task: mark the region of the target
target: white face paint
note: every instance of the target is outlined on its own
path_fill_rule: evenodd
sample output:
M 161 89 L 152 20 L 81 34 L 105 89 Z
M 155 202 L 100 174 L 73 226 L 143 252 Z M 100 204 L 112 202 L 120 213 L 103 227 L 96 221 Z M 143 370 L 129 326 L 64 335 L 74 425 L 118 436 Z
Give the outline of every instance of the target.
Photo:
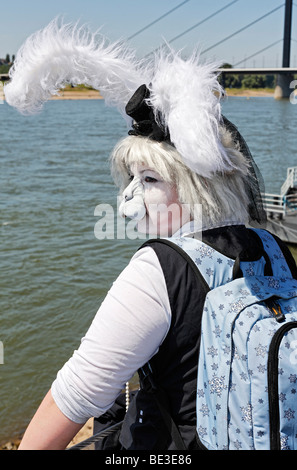
M 120 212 L 126 216 L 138 220 L 138 232 L 153 235 L 170 236 L 178 230 L 182 225 L 190 220 L 189 212 L 183 208 L 182 204 L 179 202 L 176 188 L 164 181 L 158 173 L 147 167 L 134 164 L 131 168 L 131 176 L 133 180 L 123 193 L 123 200 L 120 206 Z

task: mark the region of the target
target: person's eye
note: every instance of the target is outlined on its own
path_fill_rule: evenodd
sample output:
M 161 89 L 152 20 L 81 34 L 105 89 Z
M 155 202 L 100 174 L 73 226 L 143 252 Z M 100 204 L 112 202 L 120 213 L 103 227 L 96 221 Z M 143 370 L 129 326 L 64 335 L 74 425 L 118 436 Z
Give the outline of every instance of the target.
M 158 180 L 155 178 L 148 176 L 147 175 L 144 179 L 145 182 L 148 183 L 156 183 Z

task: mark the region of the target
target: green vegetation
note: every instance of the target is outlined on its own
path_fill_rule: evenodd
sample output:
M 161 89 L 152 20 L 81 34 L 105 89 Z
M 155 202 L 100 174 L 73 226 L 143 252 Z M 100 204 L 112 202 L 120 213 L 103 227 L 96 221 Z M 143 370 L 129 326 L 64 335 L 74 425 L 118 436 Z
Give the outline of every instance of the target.
M 3 74 L 7 74 L 10 68 L 10 65 L 8 64 L 4 64 L 0 65 L 0 73 Z
M 8 55 L 7 53 L 5 59 L 0 59 L 0 73 L 3 74 L 7 74 L 15 59 L 15 57 L 13 54 L 11 58 L 10 57 L 9 53 Z
M 266 91 L 273 91 L 276 85 L 276 75 L 248 74 L 228 74 L 230 73 L 219 76 L 220 82 L 225 89 L 239 90 L 248 89 L 254 89 Z M 13 54 L 10 60 L 10 54 L 7 54 L 5 59 L 0 60 L 0 74 L 7 74 L 14 61 L 15 57 Z M 92 87 L 87 86 L 82 84 L 74 87 L 70 84 L 63 89 L 66 90 L 75 90 L 79 91 L 88 90 L 92 90 Z M 232 64 L 225 63 L 221 68 L 227 68 L 232 69 Z M 296 79 L 297 75 L 293 78 Z
M 271 89 L 275 88 L 276 84 L 276 75 L 250 74 L 234 74 L 228 73 L 220 77 L 221 84 L 225 88 L 248 89 Z M 221 67 L 231 69 L 233 67 L 229 64 L 225 64 Z
M 92 90 L 94 89 L 90 86 L 89 86 L 82 84 L 76 85 L 74 88 L 70 83 L 63 88 L 63 91 L 83 91 Z
M 235 74 L 229 73 L 220 76 L 219 78 L 220 82 L 225 89 L 254 89 L 266 91 L 273 91 L 276 85 L 276 75 L 270 74 Z M 222 68 L 232 69 L 232 65 L 225 63 Z
M 223 79 L 222 85 L 226 88 L 247 89 L 260 89 L 267 88 L 271 89 L 275 88 L 276 77 L 273 75 L 239 74 L 226 74 Z M 222 77 L 221 80 L 222 83 Z

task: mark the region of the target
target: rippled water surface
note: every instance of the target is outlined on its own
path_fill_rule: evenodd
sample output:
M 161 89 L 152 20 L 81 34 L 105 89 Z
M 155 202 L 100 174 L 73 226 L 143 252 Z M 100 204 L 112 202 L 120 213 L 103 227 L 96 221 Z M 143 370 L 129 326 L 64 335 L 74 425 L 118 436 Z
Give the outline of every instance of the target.
M 4 348 L 4 364 L 0 364 L 0 442 L 8 440 L 25 427 L 43 396 L 47 391 L 58 370 L 76 347 L 91 321 L 112 282 L 122 269 L 140 244 L 142 240 L 97 240 L 94 235 L 94 226 L 97 220 L 93 211 L 99 203 L 115 204 L 117 193 L 109 173 L 108 156 L 115 142 L 126 133 L 126 125 L 116 111 L 105 107 L 104 100 L 49 101 L 39 116 L 21 116 L 5 103 L 0 105 L 1 131 L 0 154 L 0 223 L 1 245 L 0 294 L 0 341 Z M 278 192 L 285 177 L 287 167 L 297 165 L 295 138 L 297 107 L 288 102 L 279 102 L 271 98 L 229 98 L 223 105 L 223 114 L 237 125 L 247 141 L 264 178 L 267 192 Z

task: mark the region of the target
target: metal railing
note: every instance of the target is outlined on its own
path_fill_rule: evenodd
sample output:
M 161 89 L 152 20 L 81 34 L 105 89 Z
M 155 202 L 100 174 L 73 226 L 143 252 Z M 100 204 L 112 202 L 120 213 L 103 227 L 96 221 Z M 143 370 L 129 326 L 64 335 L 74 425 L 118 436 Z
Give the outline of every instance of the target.
M 276 215 L 280 218 L 290 214 L 297 213 L 297 193 L 286 196 L 284 196 L 277 194 L 265 193 L 261 195 L 264 207 L 268 215 L 272 216 Z
M 295 186 L 297 186 L 297 167 L 289 167 L 287 170 L 287 177 L 281 188 L 281 194 L 284 195 L 286 194 L 289 189 Z
M 285 216 L 290 214 L 297 213 L 297 167 L 289 167 L 287 170 L 287 177 L 281 188 L 280 194 L 266 193 L 262 193 L 262 199 L 264 207 L 268 215 L 273 217 L 274 215 L 281 219 Z M 289 190 L 295 188 L 290 194 L 288 194 Z

